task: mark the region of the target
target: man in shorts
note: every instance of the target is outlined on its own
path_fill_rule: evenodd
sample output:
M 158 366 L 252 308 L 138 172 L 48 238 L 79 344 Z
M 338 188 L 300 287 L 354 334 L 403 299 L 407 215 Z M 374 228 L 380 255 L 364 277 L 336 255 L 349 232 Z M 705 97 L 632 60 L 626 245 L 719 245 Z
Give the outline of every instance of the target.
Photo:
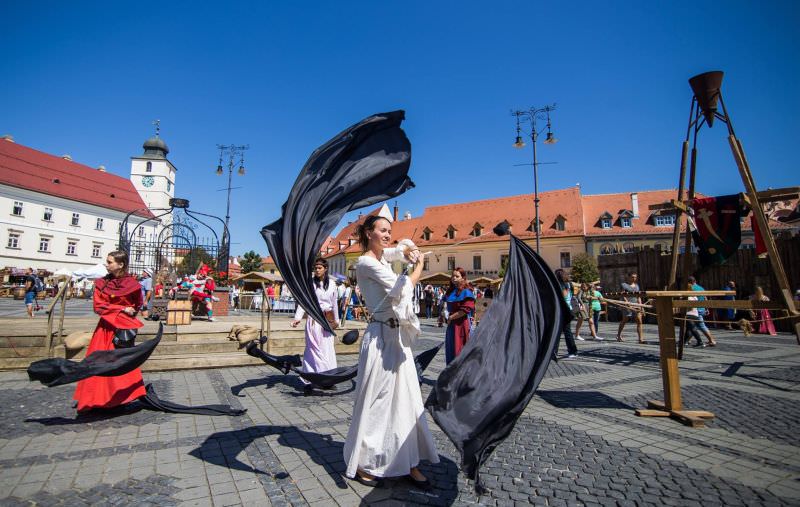
M 643 325 L 642 314 L 639 309 L 629 308 L 624 308 L 623 315 L 618 328 L 617 341 L 622 342 L 622 333 L 625 325 L 629 319 L 635 319 L 638 337 L 638 341 L 641 345 L 646 343 L 643 337 Z M 626 292 L 640 292 L 640 288 L 638 282 L 638 275 L 630 272 L 627 283 L 621 283 L 622 290 Z M 623 298 L 629 303 L 636 303 L 641 304 L 641 298 L 637 295 Z
M 25 282 L 25 294 L 24 298 L 27 311 L 29 318 L 34 318 L 34 305 L 36 302 L 36 294 L 37 296 L 36 286 L 37 277 L 33 273 L 33 269 L 29 267 L 26 271 Z

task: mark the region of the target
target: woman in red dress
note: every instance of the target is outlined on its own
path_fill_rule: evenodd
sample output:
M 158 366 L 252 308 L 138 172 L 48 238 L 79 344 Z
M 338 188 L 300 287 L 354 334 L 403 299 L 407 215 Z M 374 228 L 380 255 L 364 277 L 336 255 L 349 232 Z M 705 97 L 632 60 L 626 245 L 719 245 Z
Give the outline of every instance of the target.
M 452 273 L 450 287 L 444 297 L 449 315 L 447 321 L 448 325 L 445 336 L 445 354 L 446 364 L 450 363 L 461 351 L 468 341 L 475 309 L 475 302 L 476 296 L 466 278 L 466 273 L 463 268 L 457 267 Z
M 87 356 L 98 350 L 111 350 L 115 348 L 112 342 L 116 329 L 138 329 L 144 325 L 135 318 L 143 302 L 141 287 L 136 278 L 128 274 L 128 255 L 121 251 L 113 251 L 107 257 L 106 262 L 107 276 L 96 280 L 93 298 L 94 310 L 100 318 L 86 353 Z M 141 371 L 137 368 L 123 375 L 112 377 L 93 376 L 79 382 L 73 397 L 77 402 L 78 413 L 97 408 L 111 408 L 131 402 L 146 394 Z

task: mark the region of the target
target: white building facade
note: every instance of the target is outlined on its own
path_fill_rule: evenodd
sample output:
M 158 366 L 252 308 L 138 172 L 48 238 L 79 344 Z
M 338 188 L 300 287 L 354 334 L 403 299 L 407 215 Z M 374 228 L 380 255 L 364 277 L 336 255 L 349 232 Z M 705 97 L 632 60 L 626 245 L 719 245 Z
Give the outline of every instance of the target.
M 0 139 L 0 269 L 9 267 L 11 272 L 27 268 L 52 272 L 62 269 L 73 271 L 104 263 L 107 253 L 118 248 L 121 222 L 130 214 L 128 221 L 129 231 L 141 223 L 136 233 L 152 237 L 158 234 L 161 223 L 156 220 L 130 179 L 107 173 L 104 167 L 94 168 L 74 162 L 69 156 L 55 156 L 19 144 L 8 138 Z M 174 185 L 174 168 L 170 186 Z M 164 170 L 162 174 L 169 176 L 169 170 Z M 172 166 L 163 162 L 161 166 Z

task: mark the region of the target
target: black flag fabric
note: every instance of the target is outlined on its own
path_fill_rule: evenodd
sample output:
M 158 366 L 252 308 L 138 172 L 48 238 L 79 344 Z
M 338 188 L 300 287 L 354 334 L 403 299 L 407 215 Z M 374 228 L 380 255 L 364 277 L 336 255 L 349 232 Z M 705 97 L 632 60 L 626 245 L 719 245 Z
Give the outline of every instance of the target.
M 282 209 L 281 218 L 263 228 L 261 232 L 277 267 L 298 304 L 325 329 L 334 333 L 319 306 L 312 284 L 311 273 L 313 262 L 323 243 L 347 212 L 383 201 L 401 194 L 414 185 L 408 176 L 411 159 L 411 145 L 400 125 L 404 118 L 402 110 L 370 116 L 345 130 L 314 151 L 300 173 Z
M 437 423 L 459 450 L 462 457 L 462 470 L 468 478 L 475 480 L 475 489 L 480 489 L 479 470 L 497 446 L 508 436 L 533 395 L 547 369 L 563 328 L 569 317 L 569 311 L 561 294 L 558 281 L 543 259 L 522 241 L 511 235 L 509 263 L 501 288 L 462 351 L 441 373 L 425 405 Z
M 163 324 L 160 323 L 156 336 L 152 339 L 131 347 L 108 350 L 99 350 L 92 353 L 79 362 L 60 358 L 53 358 L 36 361 L 30 364 L 27 373 L 31 381 L 39 381 L 46 386 L 51 387 L 76 382 L 94 376 L 101 376 L 110 377 L 122 375 L 129 372 L 142 365 L 150 356 L 159 343 L 163 333 Z

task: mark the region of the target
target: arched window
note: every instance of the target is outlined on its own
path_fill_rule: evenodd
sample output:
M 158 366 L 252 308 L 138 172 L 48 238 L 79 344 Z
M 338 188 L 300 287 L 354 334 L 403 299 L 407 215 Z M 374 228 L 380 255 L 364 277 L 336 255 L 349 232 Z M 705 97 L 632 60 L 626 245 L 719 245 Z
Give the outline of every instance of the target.
M 152 164 L 149 160 L 146 164 L 146 172 L 152 172 Z
M 634 250 L 634 244 L 631 242 L 627 242 L 623 244 L 623 251 L 627 253 L 635 251 Z
M 603 255 L 610 255 L 614 253 L 614 250 L 612 245 L 607 243 L 601 246 L 600 250 L 600 254 Z

